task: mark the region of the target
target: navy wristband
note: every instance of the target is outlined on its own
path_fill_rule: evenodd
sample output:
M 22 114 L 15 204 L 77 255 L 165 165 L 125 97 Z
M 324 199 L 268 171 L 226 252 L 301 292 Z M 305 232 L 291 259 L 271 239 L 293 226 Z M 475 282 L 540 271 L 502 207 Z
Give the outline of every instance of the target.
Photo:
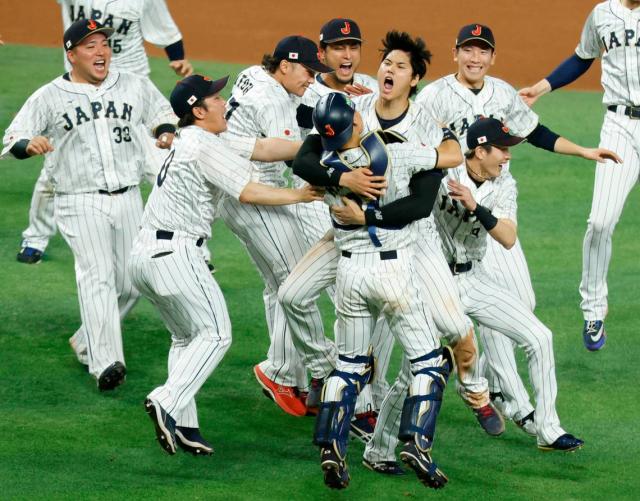
M 25 159 L 30 158 L 30 155 L 25 151 L 30 141 L 27 139 L 21 139 L 14 144 L 10 150 L 14 157 L 18 159 Z
M 161 124 L 156 128 L 154 132 L 154 136 L 156 139 L 160 137 L 163 133 L 175 133 L 176 129 L 175 125 L 169 124 Z
M 172 61 L 181 60 L 185 59 L 185 52 L 183 43 L 182 39 L 164 48 L 169 60 Z
M 471 214 L 475 216 L 476 218 L 488 232 L 492 230 L 498 223 L 498 219 L 492 214 L 490 210 L 478 204 L 477 204 L 476 208 Z

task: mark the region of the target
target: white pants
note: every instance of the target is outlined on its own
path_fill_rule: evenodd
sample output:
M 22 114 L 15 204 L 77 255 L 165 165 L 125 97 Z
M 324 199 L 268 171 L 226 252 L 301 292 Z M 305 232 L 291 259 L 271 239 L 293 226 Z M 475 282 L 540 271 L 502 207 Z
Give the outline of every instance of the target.
M 596 164 L 596 169 L 592 204 L 583 245 L 583 257 L 582 278 L 580 286 L 581 306 L 585 320 L 604 320 L 608 311 L 608 289 L 606 280 L 612 253 L 612 237 L 615 226 L 619 220 L 626 200 L 630 192 L 639 181 L 640 171 L 640 120 L 630 118 L 618 112 L 607 111 L 601 131 L 600 146 L 616 152 L 624 161 L 620 164 L 616 164 L 611 161 Z
M 107 195 L 95 193 L 83 194 L 57 194 L 55 198 L 55 210 L 56 222 L 62 235 L 70 247 L 74 256 L 76 277 L 82 322 L 81 330 L 85 332 L 90 373 L 97 377 L 110 365 L 117 361 L 124 362 L 120 322 L 121 312 L 129 311 L 140 295 L 132 285 L 127 269 L 130 249 L 142 216 L 142 201 L 138 187 L 134 187 L 119 195 Z
M 225 223 L 244 245 L 262 277 L 265 284 L 263 298 L 270 341 L 267 359 L 260 363 L 260 368 L 268 378 L 282 385 L 303 388 L 307 386 L 306 370 L 295 348 L 283 310 L 277 299 L 278 289 L 299 260 L 304 256 L 307 246 L 301 236 L 301 229 L 296 217 L 290 207 L 284 206 L 272 207 L 243 204 L 233 199 L 227 198 L 222 205 L 220 214 Z M 311 324 L 317 326 L 322 324 L 322 318 L 318 312 L 306 320 Z
M 231 325 L 225 301 L 221 291 L 202 258 L 201 249 L 197 247 L 195 240 L 174 235 L 173 240 L 158 240 L 153 230 L 141 230 L 132 249 L 129 269 L 133 283 L 148 300 L 157 307 L 164 322 L 171 334 L 172 340 L 168 361 L 168 377 L 165 383 L 152 391 L 148 396 L 156 401 L 175 419 L 178 426 L 199 428 L 195 399 L 195 395 L 222 359 L 231 344 Z

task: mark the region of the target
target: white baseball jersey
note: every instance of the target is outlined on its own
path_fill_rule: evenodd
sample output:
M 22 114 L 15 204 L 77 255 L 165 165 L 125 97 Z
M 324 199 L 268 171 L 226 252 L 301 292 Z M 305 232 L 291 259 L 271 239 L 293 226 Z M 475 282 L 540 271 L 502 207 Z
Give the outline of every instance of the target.
M 388 184 L 383 195 L 378 199 L 381 207 L 393 201 L 410 195 L 409 183 L 412 176 L 417 172 L 435 167 L 437 160 L 437 153 L 435 148 L 412 143 L 386 144 L 389 160 L 389 164 L 384 174 Z M 414 242 L 410 224 L 401 229 L 394 230 L 379 228 L 375 230 L 381 246 L 374 249 L 367 227 L 363 227 L 353 230 L 345 230 L 338 227 L 334 229 L 335 243 L 338 249 L 353 252 L 366 252 L 392 250 L 404 248 L 409 246 Z M 341 157 L 346 164 L 355 168 L 369 165 L 370 159 L 360 147 L 342 153 Z M 344 205 L 339 195 L 327 194 L 325 200 L 328 205 Z
M 148 61 L 143 42 L 145 41 L 161 47 L 166 47 L 181 40 L 182 36 L 170 14 L 165 0 L 56 0 L 61 6 L 63 22 L 63 26 L 65 30 L 75 21 L 79 19 L 94 19 L 102 24 L 115 30 L 109 41 L 113 53 L 112 62 L 112 68 L 121 71 L 133 72 L 139 75 L 148 76 L 150 71 Z M 70 67 L 65 56 L 65 65 L 69 71 Z
M 293 96 L 262 67 L 257 65 L 248 68 L 239 74 L 232 89 L 231 96 L 227 104 L 228 131 L 224 134 L 232 136 L 265 137 L 276 137 L 293 140 L 300 140 L 301 136 L 296 119 L 296 101 Z M 252 162 L 255 168 L 252 180 L 261 183 L 278 187 L 284 187 L 288 185 L 288 181 L 285 177 L 286 164 L 282 162 Z
M 493 181 L 487 181 L 477 186 L 467 172 L 465 164 L 457 168 L 448 170 L 446 176 L 441 185 L 435 207 L 436 224 L 442 241 L 444 253 L 449 263 L 464 263 L 483 259 L 487 246 L 487 232 L 480 222 L 465 209 L 462 204 L 449 196 L 447 181 L 452 179 L 469 188 L 476 202 L 491 211 L 495 217 L 508 219 L 516 223 L 517 211 L 517 190 L 515 181 L 509 172 L 505 172 Z
M 496 118 L 509 127 L 513 135 L 524 137 L 528 136 L 538 125 L 539 117 L 522 100 L 515 89 L 510 85 L 502 80 L 489 76 L 485 77 L 484 86 L 477 94 L 463 85 L 452 74 L 439 79 L 424 87 L 416 97 L 415 103 L 425 107 L 426 111 L 438 122 L 443 123 L 457 135 L 460 141 L 463 151 L 467 150 L 466 143 L 466 133 L 469 126 L 481 116 Z
M 228 143 L 216 135 L 196 126 L 190 126 L 179 130 L 169 155 L 158 175 L 158 179 L 148 201 L 142 223 L 142 228 L 180 232 L 196 241 L 200 237 L 207 239 L 211 237 L 211 224 L 215 216 L 214 212 L 221 197 L 225 193 L 237 199 L 250 179 L 252 168 L 249 160 L 255 146 L 256 138 L 234 138 L 234 143 Z
M 640 9 L 631 10 L 623 6 L 619 0 L 608 0 L 598 4 L 590 14 L 584 26 L 580 40 L 575 52 L 581 59 L 593 59 L 601 57 L 602 65 L 602 75 L 601 82 L 604 89 L 603 103 L 607 105 L 640 105 Z
M 167 100 L 148 79 L 127 73 L 114 72 L 110 72 L 104 82 L 98 87 L 88 84 L 74 83 L 61 76 L 42 87 L 29 98 L 10 125 L 5 134 L 2 156 L 6 156 L 17 141 L 40 135 L 48 136 L 55 150 L 45 155 L 45 170 L 57 193 L 75 193 L 96 192 L 100 190 L 112 191 L 139 184 L 143 160 L 141 126 L 145 125 L 151 131 L 161 124 L 178 122 Z

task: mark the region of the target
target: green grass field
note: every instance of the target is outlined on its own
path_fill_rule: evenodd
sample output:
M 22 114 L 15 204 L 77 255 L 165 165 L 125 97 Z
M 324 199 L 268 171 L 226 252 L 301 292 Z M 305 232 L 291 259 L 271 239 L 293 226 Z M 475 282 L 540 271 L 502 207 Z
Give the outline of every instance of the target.
M 437 493 L 423 488 L 412 475 L 394 479 L 380 477 L 360 466 L 361 443 L 350 443 L 351 486 L 344 492 L 331 492 L 323 485 L 316 448 L 311 445 L 313 419 L 290 417 L 262 396 L 251 370 L 265 355 L 268 345 L 261 295 L 261 282 L 241 245 L 222 225 L 215 226 L 212 247 L 219 282 L 225 294 L 234 328 L 234 344 L 198 396 L 201 428 L 217 450 L 213 457 L 168 456 L 157 446 L 151 424 L 141 405 L 146 394 L 165 379 L 169 336 L 154 308 L 142 300 L 123 324 L 128 373 L 127 384 L 110 394 L 98 394 L 95 383 L 77 363 L 66 341 L 80 324 L 72 255 L 59 235 L 50 243 L 44 263 L 30 267 L 15 261 L 33 187 L 43 159 L 0 162 L 0 267 L 2 271 L 0 337 L 0 499 L 65 498 L 92 499 L 157 498 L 190 499 L 397 499 L 434 497 L 456 499 L 637 499 L 640 485 L 637 386 L 640 374 L 637 322 L 639 302 L 637 216 L 640 206 L 638 189 L 632 194 L 614 237 L 614 255 L 609 276 L 610 310 L 607 325 L 609 341 L 602 353 L 587 353 L 580 338 L 582 322 L 577 287 L 580 279 L 582 238 L 590 205 L 594 167 L 592 163 L 549 154 L 527 145 L 515 149 L 512 170 L 519 182 L 519 226 L 537 294 L 537 314 L 555 333 L 556 369 L 559 385 L 558 410 L 565 428 L 586 440 L 584 449 L 574 454 L 540 453 L 533 440 L 510 423 L 503 437 L 488 438 L 453 391 L 447 392 L 439 423 L 434 455 L 451 480 L 445 490 Z M 62 54 L 59 50 L 8 46 L 0 48 L 0 129 L 4 130 L 29 94 L 61 72 Z M 558 92 L 543 99 L 536 107 L 545 124 L 578 142 L 596 145 L 603 113 L 599 93 Z M 152 60 L 154 80 L 166 95 L 177 79 L 162 60 Z M 196 70 L 215 77 L 240 68 L 196 61 Z M 325 301 L 327 327 L 333 314 Z

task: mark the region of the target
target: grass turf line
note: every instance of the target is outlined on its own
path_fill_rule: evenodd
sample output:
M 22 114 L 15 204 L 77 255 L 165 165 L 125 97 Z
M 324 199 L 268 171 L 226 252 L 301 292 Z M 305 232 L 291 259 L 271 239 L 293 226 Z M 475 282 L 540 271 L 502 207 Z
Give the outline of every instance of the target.
M 263 397 L 250 369 L 265 356 L 268 345 L 259 278 L 241 245 L 222 225 L 215 225 L 212 247 L 218 280 L 227 299 L 234 330 L 233 346 L 198 396 L 201 429 L 217 450 L 213 457 L 166 456 L 155 442 L 151 423 L 141 407 L 146 393 L 164 380 L 169 337 L 155 310 L 143 300 L 122 325 L 129 373 L 126 385 L 111 394 L 100 395 L 91 379 L 78 365 L 66 341 L 79 324 L 72 255 L 59 235 L 52 240 L 43 265 L 25 266 L 15 261 L 34 183 L 43 161 L 38 158 L 24 161 L 3 161 L 0 165 L 0 265 L 2 269 L 0 363 L 0 481 L 2 498 L 86 498 L 101 499 L 157 497 L 216 499 L 403 499 L 433 496 L 410 475 L 396 479 L 380 477 L 360 465 L 361 444 L 350 443 L 351 486 L 345 493 L 332 493 L 323 486 L 317 451 L 310 443 L 314 420 L 289 417 Z M 526 145 L 515 149 L 512 170 L 519 184 L 519 231 L 531 270 L 538 303 L 537 315 L 553 330 L 559 388 L 558 409 L 564 427 L 586 440 L 586 448 L 572 455 L 546 454 L 536 451 L 535 442 L 510 423 L 500 439 L 487 437 L 450 387 L 439 422 L 434 457 L 452 481 L 438 498 L 561 499 L 633 498 L 638 485 L 637 390 L 639 348 L 634 341 L 638 306 L 637 212 L 640 206 L 637 190 L 631 195 L 614 237 L 614 254 L 609 275 L 610 297 L 607 349 L 595 354 L 584 351 L 580 337 L 582 319 L 578 306 L 582 240 L 591 199 L 594 165 L 590 162 L 554 155 Z M 0 49 L 0 125 L 3 131 L 29 94 L 61 72 L 62 51 L 7 45 Z M 535 107 L 545 124 L 573 140 L 596 145 L 603 114 L 598 93 L 560 92 L 545 97 Z M 166 96 L 177 79 L 162 59 L 153 59 L 151 76 Z M 241 67 L 195 61 L 196 70 L 214 77 L 238 71 Z M 326 325 L 330 327 L 333 316 L 326 300 L 324 306 Z

